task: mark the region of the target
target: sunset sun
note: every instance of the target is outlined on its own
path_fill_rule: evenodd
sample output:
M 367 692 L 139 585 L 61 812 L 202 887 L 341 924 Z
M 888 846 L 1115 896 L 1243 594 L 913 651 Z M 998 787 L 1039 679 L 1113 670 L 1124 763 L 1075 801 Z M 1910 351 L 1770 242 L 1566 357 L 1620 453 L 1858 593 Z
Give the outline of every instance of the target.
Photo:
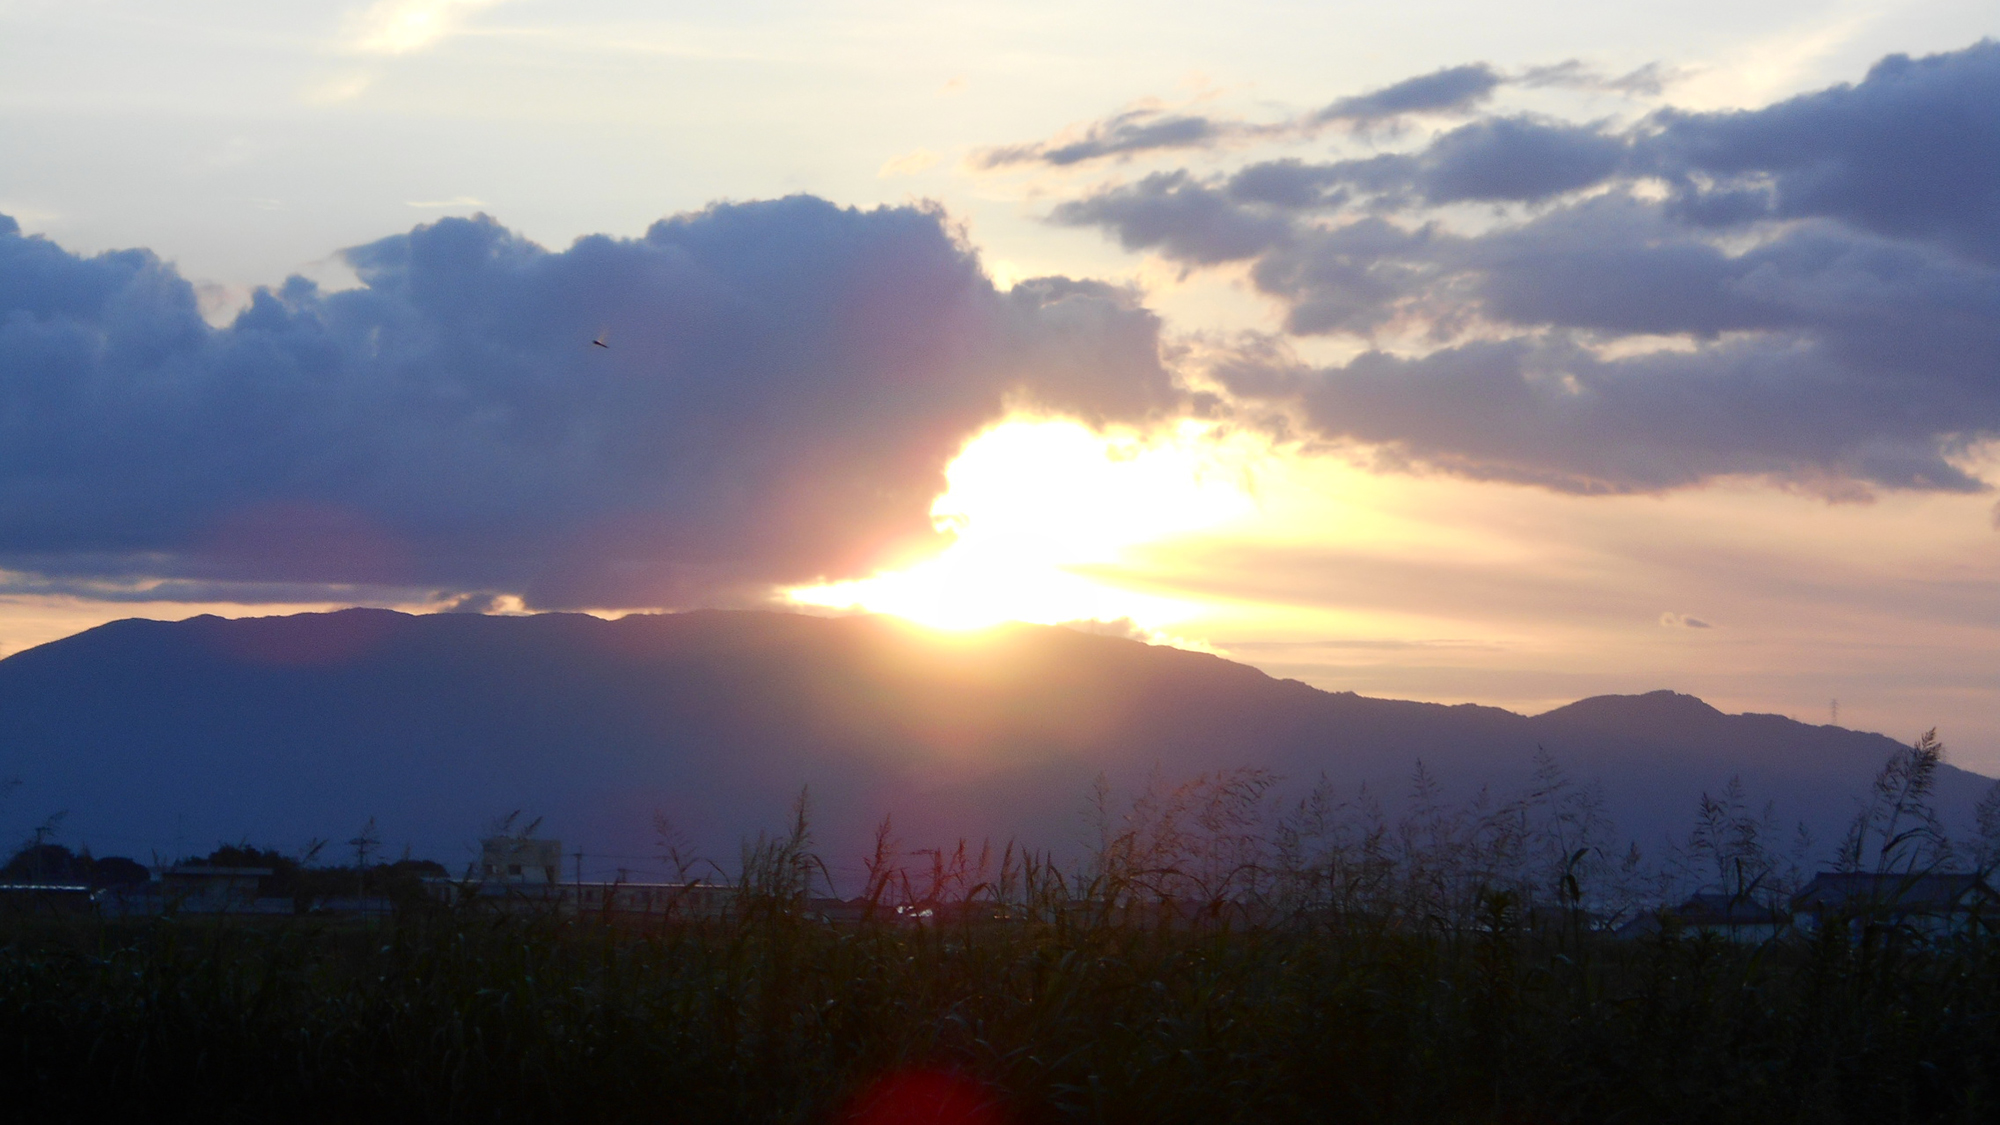
M 1182 601 L 1122 585 L 1115 578 L 1129 551 L 1220 527 L 1253 511 L 1251 454 L 1191 423 L 1154 435 L 1124 429 L 1098 433 L 1075 421 L 1023 418 L 1007 421 L 972 438 L 947 470 L 948 489 L 932 507 L 934 525 L 953 538 L 940 554 L 910 566 L 861 579 L 792 588 L 785 595 L 793 604 L 886 613 L 942 629 L 974 629 L 1009 621 L 1040 623 L 1129 620 L 1142 633 L 1162 630 L 1190 612 Z

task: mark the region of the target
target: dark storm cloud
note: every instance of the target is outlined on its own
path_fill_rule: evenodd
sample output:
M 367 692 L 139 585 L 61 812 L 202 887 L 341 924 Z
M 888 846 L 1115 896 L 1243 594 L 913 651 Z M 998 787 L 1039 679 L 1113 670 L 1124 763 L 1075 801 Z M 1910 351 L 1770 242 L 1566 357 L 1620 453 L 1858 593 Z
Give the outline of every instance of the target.
M 1600 183 L 1615 174 L 1627 160 L 1627 142 L 1592 128 L 1527 117 L 1497 117 L 1474 122 L 1442 134 L 1416 154 L 1388 154 L 1318 165 L 1290 159 L 1253 164 L 1238 171 L 1223 184 L 1228 198 L 1241 204 L 1264 205 L 1283 210 L 1325 210 L 1364 197 L 1387 204 L 1537 201 Z
M 360 598 L 408 603 L 445 596 L 445 592 L 415 588 L 343 587 L 311 582 L 269 582 L 134 579 L 131 573 L 132 560 L 128 555 L 97 560 L 68 558 L 56 561 L 85 575 L 0 572 L 0 595 L 43 598 L 56 597 L 103 603 L 285 604 L 296 605 L 331 602 L 350 602 Z M 103 571 L 112 577 L 95 579 L 87 575 Z
M 1956 449 L 2000 432 L 2000 44 L 1988 42 L 1944 56 L 1884 59 L 1859 83 L 1807 94 L 1760 110 L 1703 114 L 1667 110 L 1629 129 L 1495 115 L 1443 132 L 1415 151 L 1338 162 L 1263 161 L 1221 178 L 1166 171 L 1058 206 L 1053 221 L 1099 227 L 1126 244 L 1193 266 L 1244 261 L 1255 286 L 1284 303 L 1288 333 L 1431 338 L 1435 351 L 1399 358 L 1373 351 L 1344 366 L 1312 371 L 1257 356 L 1218 365 L 1218 376 L 1261 411 L 1290 402 L 1320 437 L 1377 442 L 1388 458 L 1581 491 L 1666 489 L 1726 474 L 1766 474 L 1839 495 L 1875 486 L 1958 490 L 1984 487 L 1948 463 Z M 1450 224 L 1436 208 L 1471 202 L 1512 206 L 1480 225 Z
M 1223 193 L 1181 172 L 1151 174 L 1136 185 L 1103 192 L 1088 198 L 1059 204 L 1051 215 L 1054 221 L 1073 226 L 1101 226 L 1115 232 L 1126 249 L 1159 249 L 1176 260 L 1202 265 L 1253 257 L 1291 236 L 1291 223 L 1279 216 L 1242 206 Z
M 363 287 L 329 294 L 300 279 L 258 295 L 230 327 L 204 325 L 190 284 L 143 250 L 84 257 L 0 226 L 0 568 L 102 580 L 142 574 L 193 582 L 319 582 L 523 591 L 538 605 L 674 605 L 790 581 L 862 573 L 887 550 L 932 542 L 928 509 L 957 446 L 1015 396 L 1091 419 L 1139 419 L 1176 401 L 1158 357 L 1158 323 L 1119 289 L 1047 278 L 998 292 L 939 214 L 920 208 L 843 209 L 806 196 L 678 215 L 633 240 L 594 236 L 550 253 L 485 218 L 443 220 L 348 252 Z
M 1371 351 L 1340 367 L 1300 373 L 1297 397 L 1317 434 L 1381 444 L 1388 459 L 1402 458 L 1480 479 L 1521 481 L 1578 493 L 1648 491 L 1694 484 L 1719 474 L 1776 475 L 1839 495 L 1854 494 L 1839 481 L 1912 489 L 1973 490 L 1981 486 L 1940 457 L 1939 429 L 1963 424 L 1948 405 L 1966 398 L 1948 389 L 1914 411 L 1904 384 L 1843 369 L 1818 350 L 1795 342 L 1732 341 L 1701 354 L 1664 352 L 1608 361 L 1561 342 L 1514 340 L 1466 344 L 1408 359 Z M 1989 406 L 1985 423 L 2000 422 Z
M 1430 204 L 1466 201 L 1534 201 L 1593 185 L 1612 175 L 1624 160 L 1626 146 L 1617 138 L 1605 136 L 1596 129 L 1520 117 L 1500 117 L 1476 122 L 1448 132 L 1431 144 L 1418 161 L 1413 177 L 1417 189 Z
M 1965 51 L 1916 59 L 1896 54 L 1877 63 L 1862 82 L 1801 96 L 1762 110 L 1722 114 L 1663 113 L 1642 152 L 1689 196 L 1751 189 L 1769 196 L 1769 213 L 1780 218 L 1827 216 L 1879 234 L 1934 242 L 1991 265 L 2000 264 L 2000 44 L 1988 40 Z
M 1127 249 L 1154 249 L 1178 260 L 1201 265 L 1251 258 L 1311 237 L 1294 226 L 1290 213 L 1335 210 L 1361 199 L 1380 206 L 1536 201 L 1602 183 L 1627 160 L 1628 144 L 1590 128 L 1510 116 L 1475 122 L 1443 134 L 1418 154 L 1393 154 L 1322 164 L 1286 159 L 1253 164 L 1224 179 L 1200 179 L 1185 171 L 1156 172 L 1133 184 L 1112 187 L 1055 206 L 1050 219 L 1063 225 L 1101 227 L 1115 234 Z

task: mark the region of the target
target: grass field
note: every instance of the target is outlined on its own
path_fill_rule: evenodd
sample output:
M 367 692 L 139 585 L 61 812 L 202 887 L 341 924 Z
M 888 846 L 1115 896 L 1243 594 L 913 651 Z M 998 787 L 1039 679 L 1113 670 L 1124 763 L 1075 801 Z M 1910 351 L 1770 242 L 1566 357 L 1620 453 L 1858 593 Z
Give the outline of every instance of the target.
M 116 1113 L 131 1119 L 796 1122 L 886 1120 L 1178 1122 L 1265 1121 L 1472 1122 L 1991 1121 L 2000 1071 L 2000 961 L 1983 941 L 1932 948 L 1884 936 L 1747 948 L 1685 935 L 1620 942 L 1519 923 L 1501 902 L 1483 931 L 1418 934 L 1351 924 L 1239 928 L 1077 923 L 825 926 L 771 909 L 725 924 L 670 926 L 643 935 L 587 921 L 437 914 L 378 924 L 68 921 L 15 924 L 0 952 L 0 1078 L 21 1117 Z M 901 1114 L 868 1091 L 896 1074 L 974 1091 L 929 1117 Z
M 1743 945 L 1667 925 L 1651 937 L 1619 941 L 1605 927 L 1673 887 L 1618 848 L 1587 797 L 1550 765 L 1528 795 L 1454 810 L 1435 802 L 1420 771 L 1407 814 L 1390 822 L 1374 806 L 1309 799 L 1273 824 L 1259 817 L 1268 777 L 1244 770 L 1142 794 L 1124 814 L 1103 813 L 1091 864 L 1073 873 L 1018 849 L 903 852 L 885 823 L 868 871 L 863 920 L 831 925 L 810 908 L 825 880 L 802 796 L 789 832 L 746 846 L 721 919 L 511 914 L 474 894 L 449 907 L 417 896 L 393 919 L 316 917 L 0 918 L 0 1081 L 17 1119 L 118 1115 L 130 1120 L 802 1123 L 1277 1122 L 1485 1123 L 1984 1122 L 2000 1119 L 2000 949 L 1983 914 L 1946 939 L 1884 924 Z M 1928 737 L 1889 763 L 1844 852 L 1852 863 L 1917 873 L 1951 856 L 1922 798 L 1940 752 Z M 1765 900 L 1796 878 L 1734 796 L 1708 802 L 1677 862 L 1684 878 Z

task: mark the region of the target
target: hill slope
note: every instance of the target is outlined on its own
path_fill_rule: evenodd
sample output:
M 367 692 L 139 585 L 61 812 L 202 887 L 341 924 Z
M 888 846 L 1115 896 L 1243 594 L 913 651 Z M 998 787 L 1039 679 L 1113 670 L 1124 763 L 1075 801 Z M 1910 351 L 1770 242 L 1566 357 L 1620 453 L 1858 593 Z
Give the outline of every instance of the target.
M 343 841 L 374 815 L 388 844 L 457 864 L 492 818 L 522 808 L 587 856 L 586 871 L 650 867 L 657 811 L 711 855 L 730 857 L 741 835 L 781 823 L 790 797 L 810 785 L 819 842 L 831 857 L 857 857 L 885 812 L 910 846 L 987 836 L 1068 850 L 1081 838 L 1083 798 L 1100 770 L 1128 794 L 1156 767 L 1167 780 L 1239 765 L 1269 766 L 1300 786 L 1321 775 L 1400 801 L 1418 758 L 1454 794 L 1524 785 L 1540 745 L 1579 779 L 1598 781 L 1621 828 L 1644 842 L 1687 831 L 1698 796 L 1739 774 L 1751 795 L 1835 838 L 1894 740 L 1762 715 L 1731 716 L 1674 693 L 1589 699 L 1540 716 L 1328 693 L 1211 656 L 1060 629 L 1018 626 L 967 639 L 923 633 L 887 619 L 712 611 L 606 620 L 579 615 L 496 617 L 353 611 L 276 618 L 117 622 L 0 660 L 0 775 L 21 779 L 0 812 L 13 832 L 67 809 L 61 840 L 106 852 L 184 854 L 239 840 L 291 849 L 314 837 Z M 1947 768 L 1939 804 L 1962 820 L 1989 780 Z

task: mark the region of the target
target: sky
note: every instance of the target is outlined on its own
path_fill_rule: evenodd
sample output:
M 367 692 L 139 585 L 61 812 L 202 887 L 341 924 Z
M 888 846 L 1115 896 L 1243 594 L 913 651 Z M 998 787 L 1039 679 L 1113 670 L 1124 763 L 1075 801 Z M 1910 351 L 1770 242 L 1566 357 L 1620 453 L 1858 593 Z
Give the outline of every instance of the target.
M 1 655 L 120 617 L 265 614 L 354 604 L 496 612 L 762 605 L 888 611 L 952 629 L 1011 619 L 1071 623 L 1209 650 L 1333 690 L 1539 711 L 1586 695 L 1676 688 L 1720 705 L 1913 737 L 1935 725 L 1961 766 L 2000 771 L 2000 16 L 1989 3 L 1289 4 L 678 4 L 453 0 L 273 5 L 0 2 L 0 647 Z

